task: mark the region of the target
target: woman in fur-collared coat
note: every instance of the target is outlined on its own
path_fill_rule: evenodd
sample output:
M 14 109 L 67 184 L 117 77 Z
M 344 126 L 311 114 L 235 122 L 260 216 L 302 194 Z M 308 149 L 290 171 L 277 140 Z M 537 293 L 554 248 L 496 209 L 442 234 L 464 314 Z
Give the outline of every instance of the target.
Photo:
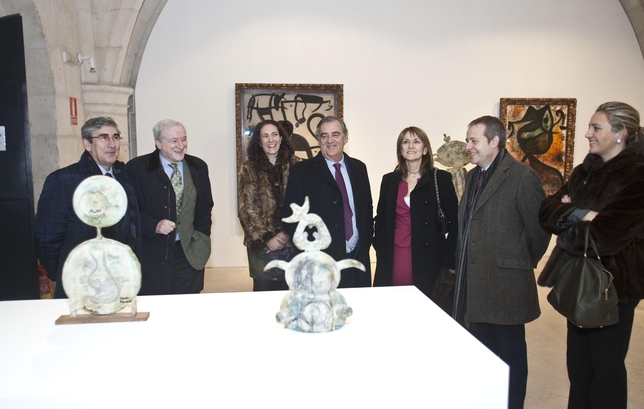
M 588 225 L 604 266 L 612 273 L 619 300 L 618 308 L 619 322 L 615 325 L 599 328 L 579 328 L 568 321 L 567 344 L 567 364 L 570 387 L 568 408 L 627 408 L 627 380 L 624 362 L 627 353 L 634 316 L 634 311 L 640 299 L 644 298 L 644 146 L 639 114 L 632 106 L 619 102 L 609 102 L 599 106 L 590 121 L 586 137 L 589 143 L 589 153 L 582 164 L 575 168 L 568 182 L 555 194 L 545 199 L 540 210 L 540 222 L 546 230 L 558 236 L 557 246 L 538 280 L 540 285 L 554 286 L 556 275 L 567 258 L 583 255 L 586 229 Z
M 238 171 L 238 215 L 244 234 L 244 244 L 247 248 L 250 274 L 253 279 L 253 291 L 288 290 L 282 271 L 274 268 L 266 272 L 262 270 L 269 261 L 279 259 L 288 261 L 294 254 L 294 248 L 289 236 L 283 227 L 282 216 L 282 203 L 291 165 L 300 160 L 295 155 L 284 129 L 272 120 L 265 120 L 256 125 L 247 149 L 247 158 Z

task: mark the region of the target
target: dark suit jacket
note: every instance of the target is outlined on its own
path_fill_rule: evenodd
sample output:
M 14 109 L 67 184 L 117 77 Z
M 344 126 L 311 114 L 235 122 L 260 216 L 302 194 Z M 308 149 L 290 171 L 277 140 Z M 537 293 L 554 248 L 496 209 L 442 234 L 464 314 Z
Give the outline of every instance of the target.
M 457 281 L 455 289 L 455 310 L 464 307 L 458 303 L 460 290 L 467 292 L 465 320 L 469 323 L 478 322 L 505 325 L 521 325 L 536 319 L 540 312 L 534 269 L 547 249 L 551 235 L 543 230 L 538 220 L 538 212 L 545 195 L 539 176 L 532 168 L 516 160 L 507 151 L 475 202 L 468 231 L 464 231 L 463 221 L 467 204 L 470 184 L 477 182 L 473 178 L 476 168 L 469 171 L 466 177 L 465 193 L 459 204 L 459 239 L 457 245 Z M 463 278 L 466 274 L 467 282 L 463 289 Z M 467 255 L 467 264 L 463 264 L 465 252 Z
M 97 237 L 97 229 L 82 222 L 77 216 L 74 210 L 72 201 L 74 192 L 80 183 L 88 177 L 103 174 L 98 166 L 86 150 L 78 162 L 54 172 L 47 177 L 38 203 L 38 207 L 34 222 L 34 248 L 40 262 L 47 272 L 50 279 L 58 283 L 55 296 L 59 298 L 66 297 L 62 284 L 62 269 L 69 254 L 75 247 L 83 242 Z M 138 208 L 134 190 L 125 170 L 125 165 L 117 160 L 112 167 L 113 176 L 123 187 L 126 193 L 128 201 L 128 209 L 125 215 L 116 225 L 102 229 L 102 233 L 105 237 L 119 241 L 130 246 L 136 255 L 140 257 L 140 243 L 138 215 Z
M 213 205 L 211 186 L 206 163 L 200 159 L 189 155 L 184 156 L 184 196 L 183 209 L 178 220 L 177 214 L 175 194 L 170 180 L 162 168 L 158 149 L 153 152 L 133 159 L 127 163 L 127 170 L 137 195 L 141 217 L 142 241 L 142 286 L 140 294 L 166 294 L 171 290 L 173 254 L 176 230 L 167 236 L 156 234 L 156 226 L 160 220 L 167 219 L 177 223 L 183 250 L 190 265 L 197 270 L 203 269 L 210 255 L 211 213 Z
M 438 169 L 437 176 L 441 206 L 446 217 L 450 222 L 449 234 L 447 238 L 437 230 L 438 209 L 432 169 L 421 176 L 410 197 L 411 226 L 412 238 L 412 281 L 422 292 L 429 296 L 441 266 L 451 269 L 455 269 L 455 253 L 458 228 L 458 201 L 450 173 Z M 374 248 L 377 254 L 377 263 L 374 281 L 374 286 L 392 286 L 392 270 L 396 208 L 401 171 L 385 174 L 382 180 L 375 224 Z
M 322 154 L 318 153 L 314 158 L 294 164 L 291 168 L 282 208 L 284 218 L 288 217 L 292 214 L 291 203 L 302 205 L 305 197 L 309 196 L 310 208 L 309 212 L 320 216 L 328 228 L 332 238 L 332 244 L 324 251 L 336 260 L 347 259 L 344 223 L 343 203 L 340 191 L 334 177 L 331 173 Z M 350 157 L 345 152 L 344 156 L 353 192 L 357 228 L 359 236 L 358 248 L 359 246 L 358 260 L 365 266 L 366 272 L 358 274 L 358 286 L 371 286 L 371 276 L 369 250 L 371 245 L 373 233 L 373 209 L 371 191 L 366 167 L 364 163 Z M 297 223 L 287 223 L 286 228 L 290 235 L 294 234 Z

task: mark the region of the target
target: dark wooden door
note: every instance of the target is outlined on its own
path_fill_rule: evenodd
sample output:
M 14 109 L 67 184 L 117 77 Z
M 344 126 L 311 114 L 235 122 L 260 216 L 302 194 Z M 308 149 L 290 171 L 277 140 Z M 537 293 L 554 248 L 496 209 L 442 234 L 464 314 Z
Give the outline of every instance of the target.
M 36 256 L 33 250 L 33 235 L 34 201 L 32 183 L 30 142 L 29 135 L 27 94 L 22 19 L 20 15 L 11 15 L 0 18 L 0 128 L 1 137 L 0 144 L 0 300 L 30 299 L 39 297 L 39 291 Z

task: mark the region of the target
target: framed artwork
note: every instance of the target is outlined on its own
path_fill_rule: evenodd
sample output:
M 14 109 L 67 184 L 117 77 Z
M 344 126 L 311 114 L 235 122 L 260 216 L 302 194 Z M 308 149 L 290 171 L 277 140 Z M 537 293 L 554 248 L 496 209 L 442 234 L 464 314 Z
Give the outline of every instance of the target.
M 242 84 L 236 83 L 235 88 L 236 116 L 236 135 L 237 169 L 246 159 L 246 149 L 255 125 L 264 120 L 271 119 L 276 121 L 285 120 L 291 122 L 294 127 L 291 142 L 297 155 L 305 159 L 313 157 L 319 150 L 319 145 L 315 135 L 316 126 L 323 117 L 330 116 L 343 117 L 343 84 Z
M 500 105 L 500 118 L 507 131 L 506 149 L 516 159 L 529 165 L 538 173 L 542 181 L 543 188 L 547 195 L 553 194 L 568 180 L 573 168 L 574 143 L 576 112 L 576 99 L 572 98 L 502 98 Z

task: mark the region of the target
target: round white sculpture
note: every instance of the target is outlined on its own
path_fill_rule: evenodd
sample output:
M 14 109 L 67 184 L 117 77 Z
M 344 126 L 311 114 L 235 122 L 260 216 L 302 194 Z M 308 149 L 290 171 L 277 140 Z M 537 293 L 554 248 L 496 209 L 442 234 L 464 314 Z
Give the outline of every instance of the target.
M 112 226 L 120 221 L 126 212 L 128 203 L 126 194 L 120 183 L 110 177 L 100 176 L 92 176 L 81 182 L 75 191 L 73 197 L 73 208 L 80 220 L 89 225 L 99 228 Z
M 331 236 L 325 224 L 317 214 L 308 214 L 309 206 L 308 196 L 301 207 L 295 204 L 290 205 L 293 210 L 293 215 L 282 220 L 286 222 L 299 222 L 293 238 L 294 244 L 304 252 L 297 255 L 289 262 L 278 260 L 272 261 L 265 266 L 265 270 L 275 267 L 285 270 L 285 278 L 290 290 L 282 301 L 280 310 L 276 315 L 276 320 L 287 328 L 302 332 L 325 332 L 340 329 L 353 311 L 347 304 L 345 299 L 336 289 L 340 281 L 342 269 L 353 267 L 366 271 L 362 263 L 352 259 L 337 261 L 321 250 L 327 248 L 331 242 Z M 306 227 L 316 227 L 318 231 L 313 233 L 314 241 L 308 241 Z
M 111 226 L 119 222 L 127 210 L 127 197 L 122 185 L 112 178 L 103 176 L 93 176 L 81 182 L 74 193 L 73 200 L 74 211 L 83 222 L 97 228 L 97 237 L 80 244 L 70 252 L 63 267 L 62 284 L 70 301 L 70 317 L 76 317 L 76 311 L 82 308 L 94 314 L 106 315 L 117 312 L 129 306 L 132 315 L 136 315 L 136 298 L 141 286 L 141 276 L 140 263 L 130 247 L 119 242 L 102 236 L 101 228 Z
M 141 287 L 141 277 L 139 261 L 129 247 L 117 241 L 102 236 L 80 243 L 69 255 L 64 265 L 62 278 L 65 291 L 70 301 L 71 317 L 75 316 L 75 312 L 82 308 L 92 313 L 102 315 L 115 313 L 128 306 L 132 308 L 132 315 L 136 315 L 136 297 Z

